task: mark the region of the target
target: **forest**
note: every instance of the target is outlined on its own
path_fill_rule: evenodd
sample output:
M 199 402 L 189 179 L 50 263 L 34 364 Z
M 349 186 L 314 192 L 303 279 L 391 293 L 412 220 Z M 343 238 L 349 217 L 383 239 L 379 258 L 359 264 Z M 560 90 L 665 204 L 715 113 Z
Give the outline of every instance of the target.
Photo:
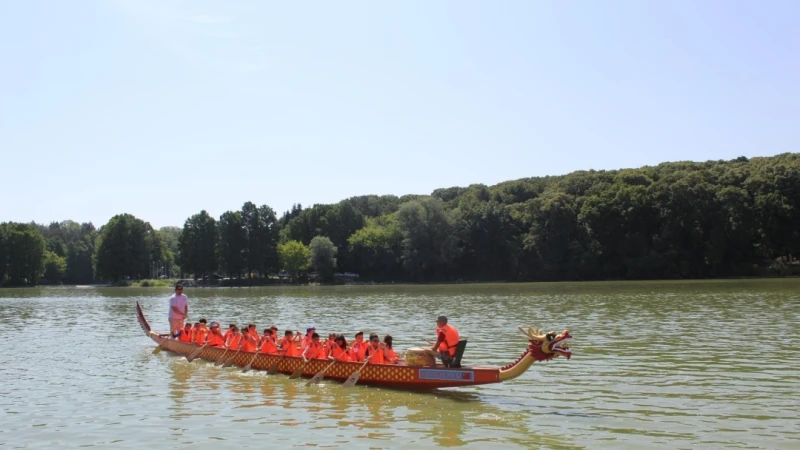
M 155 278 L 218 278 L 269 281 L 284 270 L 293 281 L 304 280 L 310 272 L 323 281 L 334 282 L 337 273 L 355 273 L 360 281 L 387 282 L 522 281 L 676 279 L 797 274 L 800 249 L 800 153 L 789 153 L 770 157 L 700 162 L 671 162 L 636 169 L 578 171 L 565 175 L 518 179 L 489 186 L 479 184 L 438 189 L 427 195 L 366 195 L 349 198 L 334 204 L 296 205 L 279 216 L 270 206 L 246 202 L 239 211 L 227 211 L 215 219 L 204 210 L 186 219 L 182 227 L 153 228 L 148 222 L 128 214 L 118 214 L 101 227 L 69 220 L 47 224 L 5 222 L 0 224 L 0 284 L 7 286 L 108 283 Z

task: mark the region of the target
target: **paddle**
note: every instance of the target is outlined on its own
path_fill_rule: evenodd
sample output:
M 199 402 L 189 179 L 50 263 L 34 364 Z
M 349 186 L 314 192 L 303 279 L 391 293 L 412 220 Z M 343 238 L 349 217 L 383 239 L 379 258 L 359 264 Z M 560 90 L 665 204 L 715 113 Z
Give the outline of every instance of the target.
M 227 346 L 225 350 L 219 359 L 215 362 L 215 366 L 218 366 L 223 363 L 225 355 L 226 355 L 229 349 Z
M 291 379 L 295 379 L 301 376 L 305 368 L 308 364 L 314 358 L 310 358 L 306 360 L 304 364 L 297 369 L 291 374 L 289 378 Z M 317 355 L 321 349 L 321 348 L 317 350 Z
M 370 360 L 377 352 L 375 352 L 368 356 L 362 365 L 359 370 L 354 373 L 343 383 L 342 387 L 347 388 L 354 386 L 357 382 L 360 377 L 360 373 Z
M 199 354 L 208 344 L 209 343 L 206 343 L 197 350 L 191 354 L 187 356 L 186 357 L 188 362 L 192 362 Z
M 312 384 L 316 384 L 320 382 L 324 377 L 328 369 L 329 369 L 339 360 L 335 360 L 329 364 L 326 368 L 316 374 L 309 380 L 305 383 L 305 386 L 308 386 Z
M 261 345 L 257 348 L 255 353 L 253 357 L 250 361 L 248 365 L 246 365 L 242 371 L 244 373 L 248 372 L 250 370 L 253 363 L 256 358 L 257 357 L 266 340 L 264 340 Z
M 273 375 L 277 373 L 279 364 L 281 361 L 286 355 L 286 351 L 285 350 L 283 354 L 268 370 L 268 374 Z M 290 345 L 294 345 L 293 342 L 290 342 Z
M 164 346 L 168 340 L 168 338 L 156 347 L 152 353 L 153 354 L 158 354 L 163 350 Z

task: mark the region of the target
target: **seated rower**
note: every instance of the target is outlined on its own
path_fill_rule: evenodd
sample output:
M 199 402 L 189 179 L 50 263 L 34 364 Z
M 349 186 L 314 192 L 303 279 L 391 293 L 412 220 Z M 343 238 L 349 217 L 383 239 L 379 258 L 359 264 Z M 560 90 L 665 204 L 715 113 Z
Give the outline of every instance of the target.
M 255 352 L 257 347 L 258 339 L 257 335 L 254 337 L 255 325 L 251 323 L 249 324 L 247 329 L 243 330 L 242 335 L 242 345 L 241 349 L 245 352 Z
M 265 354 L 277 354 L 278 352 L 272 332 L 271 328 L 267 328 L 263 330 L 263 334 L 259 343 L 260 349 L 260 353 Z
M 360 331 L 355 334 L 355 340 L 351 347 L 351 357 L 353 361 L 358 362 L 363 362 L 365 358 L 365 353 L 367 345 L 364 341 L 363 336 L 363 331 Z
M 191 323 L 187 321 L 182 329 L 178 332 L 178 341 L 186 343 L 192 343 L 192 337 L 193 329 Z
M 223 337 L 225 340 L 227 342 L 229 338 L 233 331 L 233 329 L 237 326 L 233 323 L 229 324 L 229 327 L 224 334 Z
M 196 325 L 197 330 L 195 331 L 194 338 L 194 343 L 200 345 L 204 345 L 209 331 L 206 326 L 207 322 L 205 318 L 201 318 Z
M 316 332 L 316 327 L 312 326 L 306 329 L 306 335 L 302 338 L 301 342 L 300 347 L 301 352 L 304 352 L 309 345 L 311 344 L 312 340 L 312 335 L 317 333 Z
M 335 345 L 335 341 L 336 335 L 335 333 L 329 333 L 328 339 L 322 344 L 325 348 L 326 355 L 330 355 L 330 354 L 333 349 Z
M 393 349 L 392 345 L 393 339 L 391 335 L 386 335 L 384 338 L 384 342 L 386 349 L 386 364 L 397 364 L 399 358 Z
M 444 366 L 449 367 L 451 366 L 456 352 L 456 348 L 460 338 L 458 330 L 448 323 L 448 318 L 442 315 L 437 318 L 437 341 L 430 350 L 433 352 L 438 352 L 438 355 Z
M 212 321 L 210 325 L 209 333 L 207 339 L 207 345 L 214 347 L 224 347 L 225 343 L 225 340 L 221 332 L 220 327 L 218 322 Z
M 298 350 L 296 346 L 293 332 L 290 330 L 286 330 L 283 339 L 281 339 L 279 347 L 279 352 L 287 356 L 298 356 Z
M 350 350 L 348 347 L 347 342 L 344 336 L 340 334 L 335 337 L 334 341 L 334 345 L 328 356 L 330 359 L 334 359 L 340 361 L 351 361 L 352 359 Z
M 311 337 L 311 341 L 302 353 L 303 360 L 312 359 L 323 359 L 327 356 L 324 353 L 324 348 L 317 333 L 313 333 Z
M 234 325 L 231 333 L 226 343 L 226 347 L 231 350 L 237 350 L 241 347 L 242 335 L 239 330 L 237 326 Z
M 386 364 L 386 349 L 384 344 L 380 342 L 380 339 L 378 335 L 374 333 L 370 335 L 370 340 L 368 345 L 366 345 L 365 352 L 365 359 L 369 357 L 369 364 Z

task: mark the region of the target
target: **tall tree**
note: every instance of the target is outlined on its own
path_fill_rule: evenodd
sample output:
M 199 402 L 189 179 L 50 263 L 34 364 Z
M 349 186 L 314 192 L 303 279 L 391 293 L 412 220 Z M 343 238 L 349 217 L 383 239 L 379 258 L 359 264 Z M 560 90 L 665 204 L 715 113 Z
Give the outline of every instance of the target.
M 450 213 L 444 209 L 444 203 L 439 199 L 431 197 L 425 197 L 402 204 L 397 213 L 397 220 L 398 226 L 403 236 L 403 261 L 406 269 L 414 281 L 426 281 L 444 278 L 448 271 L 448 267 L 459 254 L 458 239 L 452 234 L 456 218 Z
M 247 236 L 246 259 L 247 268 L 250 273 L 257 272 L 262 277 L 267 275 L 269 271 L 277 268 L 278 262 L 278 254 L 277 247 L 280 236 L 280 224 L 272 208 L 265 205 L 258 207 L 251 202 L 246 202 L 242 208 L 241 216 Z
M 279 245 L 278 250 L 280 263 L 281 267 L 289 273 L 295 282 L 298 278 L 299 274 L 306 271 L 310 264 L 310 251 L 305 245 L 298 241 L 289 241 Z
M 185 223 L 179 239 L 180 265 L 182 269 L 194 274 L 194 278 L 212 273 L 218 268 L 217 255 L 217 245 L 218 235 L 215 219 L 204 210 L 188 218 Z
M 106 225 L 101 229 L 98 241 L 96 255 L 96 273 L 100 278 L 112 281 L 117 281 L 125 279 L 142 279 L 149 276 L 152 251 L 152 239 L 150 235 L 153 230 L 149 223 L 143 221 L 130 214 L 121 214 L 112 217 Z
M 7 261 L 6 278 L 6 284 L 13 286 L 31 286 L 36 284 L 42 276 L 44 266 L 45 246 L 45 240 L 37 227 L 30 224 L 8 223 L 2 225 L 5 229 L 5 252 Z
M 320 277 L 325 281 L 329 281 L 333 280 L 336 267 L 336 260 L 337 248 L 329 238 L 322 236 L 316 236 L 311 241 L 309 245 L 310 257 L 310 263 Z
M 237 211 L 229 211 L 222 214 L 217 224 L 219 232 L 219 253 L 220 265 L 223 271 L 230 277 L 240 278 L 246 267 L 245 254 L 247 247 L 247 231 L 244 226 L 241 213 Z

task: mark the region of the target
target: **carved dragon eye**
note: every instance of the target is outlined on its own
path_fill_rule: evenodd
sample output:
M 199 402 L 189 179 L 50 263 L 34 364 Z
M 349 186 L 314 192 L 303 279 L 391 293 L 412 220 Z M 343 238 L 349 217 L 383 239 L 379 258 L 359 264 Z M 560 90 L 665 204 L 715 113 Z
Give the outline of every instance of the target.
M 556 336 L 554 332 L 551 332 L 546 335 L 547 340 L 551 342 L 552 341 L 554 340 Z

